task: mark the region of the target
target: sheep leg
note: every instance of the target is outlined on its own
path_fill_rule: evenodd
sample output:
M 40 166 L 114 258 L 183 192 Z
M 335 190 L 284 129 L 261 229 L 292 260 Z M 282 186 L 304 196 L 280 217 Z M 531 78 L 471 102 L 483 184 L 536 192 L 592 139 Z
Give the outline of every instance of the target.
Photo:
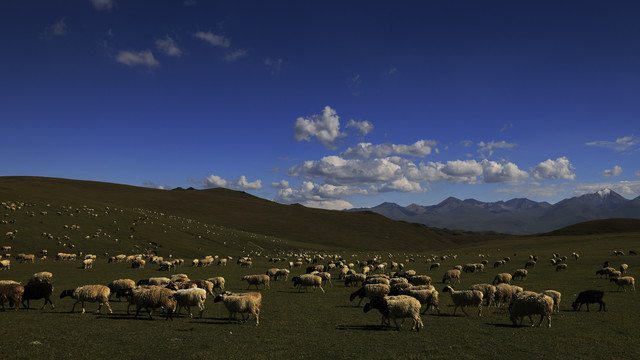
M 323 290 L 322 286 L 319 286 L 320 290 L 324 293 L 325 293 L 324 288 Z
M 73 313 L 76 305 L 80 302 L 78 301 L 76 301 L 72 307 L 72 308 L 70 312 Z
M 479 305 L 478 308 L 478 314 L 479 318 L 481 316 L 482 306 L 483 305 Z
M 465 310 L 463 305 L 462 307 L 461 305 L 461 309 L 463 313 L 467 316 L 468 316 L 468 315 Z

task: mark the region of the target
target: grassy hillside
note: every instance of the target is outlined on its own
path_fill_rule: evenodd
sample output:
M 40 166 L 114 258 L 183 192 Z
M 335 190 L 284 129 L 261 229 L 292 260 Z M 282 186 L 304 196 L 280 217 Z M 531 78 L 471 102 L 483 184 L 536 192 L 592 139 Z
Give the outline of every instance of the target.
M 588 221 L 566 227 L 548 233 L 542 234 L 547 236 L 580 235 L 591 235 L 613 233 L 619 233 L 640 232 L 640 219 L 630 219 L 627 218 L 623 219 L 607 219 Z
M 92 252 L 115 250 L 128 251 L 134 246 L 148 248 L 148 243 L 156 243 L 171 248 L 181 256 L 197 256 L 199 248 L 207 252 L 229 249 L 241 250 L 248 246 L 254 250 L 301 248 L 369 249 L 374 250 L 392 249 L 417 251 L 441 249 L 485 238 L 481 235 L 475 237 L 443 236 L 425 226 L 394 221 L 371 212 L 354 213 L 313 209 L 297 205 L 282 205 L 240 192 L 223 189 L 195 190 L 191 189 L 161 190 L 107 183 L 36 177 L 0 177 L 0 199 L 6 203 L 23 203 L 25 208 L 13 211 L 5 209 L 4 220 L 15 220 L 13 226 L 4 224 L 0 230 L 19 230 L 15 242 L 26 247 L 25 251 L 34 251 L 44 245 L 39 239 L 42 233 L 53 233 L 56 237 L 69 236 L 74 244 Z M 80 231 L 70 232 L 62 227 L 73 224 L 80 225 Z M 101 232 L 107 234 L 93 239 L 93 235 Z M 184 254 L 187 249 L 197 252 Z

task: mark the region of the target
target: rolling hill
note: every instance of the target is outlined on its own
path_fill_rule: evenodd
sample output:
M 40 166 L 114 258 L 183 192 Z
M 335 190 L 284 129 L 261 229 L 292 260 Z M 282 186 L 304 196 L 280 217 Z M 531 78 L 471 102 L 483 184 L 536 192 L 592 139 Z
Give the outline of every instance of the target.
M 392 220 L 372 212 L 343 212 L 307 208 L 300 205 L 283 205 L 244 193 L 220 188 L 203 190 L 187 189 L 161 190 L 109 183 L 41 177 L 0 177 L 0 199 L 5 207 L 4 222 L 0 227 L 2 234 L 18 229 L 15 239 L 2 243 L 17 244 L 26 251 L 37 251 L 43 248 L 60 251 L 72 244 L 78 250 L 99 252 L 152 250 L 161 253 L 170 250 L 182 256 L 197 256 L 219 249 L 225 249 L 229 251 L 311 249 L 396 250 L 422 251 L 447 248 L 497 237 L 497 234 L 465 234 L 436 231 L 423 225 Z M 70 231 L 65 226 L 77 225 L 80 230 Z M 21 205 L 10 211 L 7 206 L 15 203 Z M 47 236 L 42 234 L 53 234 L 53 240 L 46 241 Z

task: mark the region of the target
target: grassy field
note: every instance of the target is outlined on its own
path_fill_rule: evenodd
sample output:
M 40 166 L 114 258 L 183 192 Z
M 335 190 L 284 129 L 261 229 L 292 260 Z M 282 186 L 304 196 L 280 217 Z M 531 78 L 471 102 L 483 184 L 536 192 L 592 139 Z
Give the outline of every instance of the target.
M 512 242 L 482 247 L 460 248 L 438 254 L 458 254 L 458 259 L 442 261 L 441 270 L 430 271 L 423 257 L 432 254 L 412 254 L 416 260 L 405 267 L 432 276 L 439 292 L 444 285 L 440 284 L 442 273 L 453 265 L 480 261 L 479 254 L 484 254 L 490 262 L 508 255 L 514 260 L 501 269 L 488 268 L 485 273 L 463 274 L 461 284 L 453 284 L 458 290 L 475 283 L 490 282 L 497 272 L 511 272 L 523 266 L 529 254 L 537 254 L 541 259 L 525 281 L 513 282 L 529 290 L 540 291 L 553 288 L 564 294 L 560 313 L 554 314 L 550 328 L 512 327 L 506 309 L 484 308 L 482 317 L 457 315 L 452 317 L 453 306 L 449 294 L 440 293 L 440 316 L 433 311 L 422 316 L 425 326 L 419 333 L 409 331 L 408 324 L 399 332 L 379 326 L 380 316 L 376 311 L 365 314 L 349 300 L 349 294 L 357 288 L 345 287 L 342 281 L 334 280 L 333 287 L 325 285 L 326 292 L 299 292 L 288 282 L 273 282 L 270 290 L 261 290 L 263 301 L 260 326 L 229 322 L 223 305 L 208 299 L 203 319 L 190 319 L 184 315 L 172 321 L 165 321 L 159 313 L 152 321 L 144 317 L 136 320 L 125 314 L 126 303 L 113 300 L 111 304 L 115 314 L 69 313 L 74 300 L 56 298 L 61 290 L 87 284 L 106 284 L 115 278 L 131 278 L 135 280 L 166 274 L 151 266 L 141 270 L 130 269 L 125 263 L 107 264 L 103 258 L 92 269 L 81 270 L 78 263 L 45 260 L 31 264 L 14 264 L 11 270 L 0 273 L 1 278 L 26 282 L 33 272 L 46 270 L 54 273 L 56 310 L 37 310 L 43 301 L 31 302 L 34 309 L 0 312 L 2 345 L 0 358 L 109 358 L 118 357 L 165 358 L 179 356 L 186 358 L 210 358 L 215 355 L 230 358 L 330 358 L 360 357 L 393 359 L 510 357 L 526 355 L 537 358 L 640 358 L 640 349 L 636 341 L 640 335 L 637 292 L 617 292 L 613 283 L 594 275 L 606 259 L 616 266 L 623 262 L 629 264 L 631 276 L 635 276 L 640 265 L 640 258 L 635 256 L 613 257 L 612 251 L 618 249 L 627 251 L 636 244 L 639 233 L 577 237 L 527 237 Z M 224 275 L 230 291 L 245 291 L 246 285 L 239 280 L 243 274 L 262 273 L 273 264 L 255 256 L 253 267 L 249 269 L 236 265 L 195 268 L 187 266 L 177 270 L 195 279 Z M 579 291 L 592 288 L 604 290 L 608 312 L 573 312 L 569 306 Z M 554 252 L 569 254 L 574 251 L 582 254 L 579 260 L 570 260 L 568 271 L 558 272 L 546 261 Z M 343 254 L 347 259 L 367 260 L 373 253 Z M 394 260 L 404 259 L 404 254 L 394 254 Z M 93 312 L 98 305 L 90 304 L 87 311 Z M 303 269 L 297 268 L 292 273 L 302 273 Z
M 616 267 L 627 262 L 630 276 L 638 277 L 640 256 L 613 257 L 613 250 L 640 250 L 638 221 L 612 220 L 590 223 L 543 236 L 505 236 L 426 228 L 421 225 L 395 222 L 375 214 L 330 212 L 276 204 L 239 192 L 182 190 L 164 191 L 109 184 L 56 179 L 0 177 L 0 246 L 10 245 L 12 255 L 48 250 L 48 259 L 22 264 L 12 259 L 11 269 L 0 271 L 0 280 L 10 279 L 26 283 L 33 272 L 52 271 L 56 309 L 39 310 L 43 300 L 32 301 L 32 309 L 0 312 L 0 359 L 27 359 L 188 358 L 316 359 L 335 358 L 410 359 L 454 358 L 465 359 L 514 357 L 632 359 L 640 358 L 639 335 L 638 292 L 617 292 L 614 284 L 595 275 L 607 259 Z M 349 262 L 362 261 L 381 255 L 385 261 L 402 261 L 409 256 L 416 260 L 405 267 L 431 276 L 440 295 L 440 315 L 432 311 L 422 316 L 425 328 L 418 333 L 409 331 L 408 324 L 399 332 L 380 326 L 380 315 L 375 311 L 366 314 L 348 298 L 355 289 L 336 279 L 322 292 L 299 292 L 288 282 L 272 282 L 270 290 L 260 290 L 263 296 L 260 326 L 229 321 L 225 307 L 208 299 L 203 319 L 190 319 L 183 314 L 173 321 L 165 321 L 159 313 L 151 320 L 126 314 L 126 302 L 112 301 L 113 314 L 93 314 L 98 304 L 88 304 L 87 314 L 69 313 L 74 302 L 71 298 L 59 299 L 60 291 L 88 284 L 105 284 L 117 278 L 143 279 L 180 272 L 195 280 L 223 275 L 231 292 L 247 291 L 242 275 L 261 274 L 271 267 L 288 268 L 286 263 L 268 263 L 267 257 L 281 256 L 288 251 L 310 254 L 338 254 Z M 506 308 L 484 308 L 482 317 L 453 314 L 450 295 L 442 292 L 441 275 L 454 265 L 490 261 L 485 273 L 465 274 L 455 287 L 458 291 L 476 283 L 490 283 L 496 274 L 522 268 L 531 253 L 541 259 L 525 281 L 513 281 L 527 290 L 540 291 L 553 288 L 564 294 L 560 312 L 553 314 L 552 328 L 512 327 Z M 158 271 L 158 265 L 148 264 L 145 269 L 131 269 L 127 263 L 108 264 L 107 257 L 119 254 L 151 253 L 185 258 L 185 266 L 170 273 Z M 608 312 L 573 312 L 570 305 L 579 291 L 588 289 L 604 289 Z M 233 262 L 226 266 L 190 267 L 191 259 L 207 255 L 253 257 L 253 268 L 242 268 Z M 57 252 L 97 254 L 99 258 L 92 269 L 82 270 L 79 262 L 54 261 Z M 573 251 L 580 253 L 580 260 L 569 259 L 567 271 L 557 273 L 548 261 L 554 252 L 569 256 Z M 440 270 L 429 271 L 428 256 L 456 254 L 458 259 L 443 260 Z M 500 269 L 492 269 L 492 263 L 509 255 L 513 261 Z M 302 273 L 305 269 L 293 268 L 291 276 Z

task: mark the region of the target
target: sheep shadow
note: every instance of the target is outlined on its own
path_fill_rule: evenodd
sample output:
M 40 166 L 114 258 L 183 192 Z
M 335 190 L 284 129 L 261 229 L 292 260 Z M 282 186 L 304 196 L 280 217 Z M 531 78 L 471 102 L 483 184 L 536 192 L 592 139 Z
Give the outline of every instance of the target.
M 510 328 L 529 327 L 531 326 L 521 325 L 515 325 L 507 323 L 485 323 L 486 325 L 495 326 L 493 327 Z
M 336 326 L 337 331 L 338 330 L 343 330 L 370 331 L 395 331 L 395 328 L 390 327 L 381 325 L 345 325 L 341 324 Z

